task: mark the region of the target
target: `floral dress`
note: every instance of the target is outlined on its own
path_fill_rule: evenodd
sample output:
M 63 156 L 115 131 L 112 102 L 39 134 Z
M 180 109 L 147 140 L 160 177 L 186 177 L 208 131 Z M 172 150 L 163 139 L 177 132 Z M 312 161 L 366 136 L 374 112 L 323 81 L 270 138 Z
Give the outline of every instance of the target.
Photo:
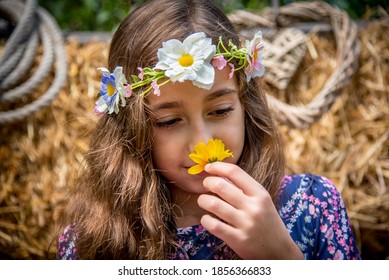
M 354 237 L 350 222 L 348 218 L 343 199 L 331 181 L 324 177 L 308 174 L 299 175 L 285 176 L 281 186 L 281 191 L 278 202 L 279 208 L 279 214 L 294 241 L 303 253 L 305 259 L 361 259 Z M 233 252 L 229 247 L 223 246 L 223 242 L 200 225 L 177 229 L 177 239 L 179 247 L 170 259 L 231 259 Z M 76 237 L 73 233 L 74 226 L 68 226 L 60 237 L 58 244 L 58 259 L 77 259 L 76 242 Z

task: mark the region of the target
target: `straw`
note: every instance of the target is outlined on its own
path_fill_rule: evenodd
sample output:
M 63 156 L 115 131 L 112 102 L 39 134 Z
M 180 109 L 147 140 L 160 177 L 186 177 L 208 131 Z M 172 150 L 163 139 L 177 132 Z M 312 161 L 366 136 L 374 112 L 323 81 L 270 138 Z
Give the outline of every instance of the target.
M 89 41 L 82 44 L 75 38 L 67 38 L 66 45 L 69 67 L 67 84 L 50 107 L 21 122 L 1 127 L 0 152 L 0 258 L 27 259 L 54 258 L 56 238 L 55 225 L 61 218 L 63 208 L 67 202 L 67 193 L 76 185 L 76 180 L 83 168 L 83 154 L 88 148 L 88 137 L 98 118 L 93 113 L 94 102 L 99 89 L 100 74 L 95 68 L 106 65 L 109 42 Z M 363 258 L 384 259 L 389 257 L 389 121 L 389 35 L 389 18 L 385 17 L 357 30 L 361 45 L 361 52 L 358 59 L 360 66 L 350 85 L 343 90 L 329 111 L 310 126 L 304 129 L 291 128 L 283 124 L 279 125 L 285 138 L 287 158 L 288 173 L 302 173 L 309 172 L 327 176 L 337 185 L 345 201 Z M 304 104 L 313 98 L 334 71 L 336 48 L 334 37 L 315 33 L 308 36 L 309 46 L 295 74 L 288 82 L 288 87 L 282 90 L 272 87 L 272 95 L 278 100 L 295 105 Z M 42 94 L 46 88 L 42 87 L 36 94 Z M 2 105 L 1 110 L 9 109 Z

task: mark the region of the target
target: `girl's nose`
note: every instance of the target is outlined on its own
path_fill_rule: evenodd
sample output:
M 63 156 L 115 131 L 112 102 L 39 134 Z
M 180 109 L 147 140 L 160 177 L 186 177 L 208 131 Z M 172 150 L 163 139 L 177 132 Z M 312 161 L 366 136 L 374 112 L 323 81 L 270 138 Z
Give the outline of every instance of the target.
M 212 139 L 214 135 L 213 134 L 212 129 L 208 126 L 207 126 L 205 122 L 197 122 L 191 126 L 191 130 L 190 132 L 188 144 L 189 144 L 189 151 L 193 151 L 194 150 L 194 146 L 201 142 L 207 143 L 209 139 Z

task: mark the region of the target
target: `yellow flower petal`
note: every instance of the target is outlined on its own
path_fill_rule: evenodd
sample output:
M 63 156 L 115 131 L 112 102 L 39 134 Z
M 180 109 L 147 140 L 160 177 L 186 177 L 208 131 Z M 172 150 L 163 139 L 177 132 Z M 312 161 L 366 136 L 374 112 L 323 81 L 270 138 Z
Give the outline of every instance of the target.
M 195 153 L 191 153 L 189 156 L 191 160 L 195 162 L 196 163 L 202 163 L 204 161 L 202 156 L 199 156 L 199 155 Z
M 213 140 L 212 139 L 208 140 L 208 147 L 207 145 L 208 151 L 208 159 L 209 161 L 213 161 L 217 160 L 217 149 L 218 145 L 217 144 L 217 140 Z
M 203 142 L 201 142 L 194 147 L 195 151 L 195 153 L 196 153 L 200 156 L 205 157 L 203 156 L 208 156 L 208 152 L 207 145 Z
M 215 140 L 216 148 L 216 154 L 219 155 L 223 153 L 224 151 L 224 145 L 221 140 L 217 139 Z
M 203 141 L 194 146 L 195 151 L 189 154 L 190 159 L 198 164 L 188 169 L 188 174 L 197 174 L 203 171 L 206 164 L 217 161 L 221 161 L 228 157 L 233 156 L 232 152 L 225 150 L 225 145 L 221 140 L 217 139 L 210 139 L 206 145 Z
M 203 166 L 199 164 L 194 166 L 193 166 L 188 169 L 188 173 L 192 175 L 194 175 L 200 173 L 204 170 L 204 166 Z

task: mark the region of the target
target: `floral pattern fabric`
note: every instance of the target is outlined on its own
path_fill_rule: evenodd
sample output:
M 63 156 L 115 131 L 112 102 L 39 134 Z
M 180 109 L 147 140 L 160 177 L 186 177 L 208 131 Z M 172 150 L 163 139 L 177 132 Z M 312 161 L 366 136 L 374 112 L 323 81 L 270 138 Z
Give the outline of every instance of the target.
M 285 176 L 282 183 L 278 203 L 279 214 L 294 241 L 303 253 L 305 259 L 333 259 L 337 260 L 344 259 L 361 259 L 354 237 L 350 222 L 348 218 L 343 199 L 331 181 L 324 177 L 310 174 Z M 200 225 L 177 229 L 177 239 L 179 246 L 176 253 L 171 256 L 172 259 L 231 259 L 234 251 L 223 245 L 223 241 L 214 236 Z M 58 259 L 77 259 L 76 242 L 73 224 L 65 229 L 58 242 Z

